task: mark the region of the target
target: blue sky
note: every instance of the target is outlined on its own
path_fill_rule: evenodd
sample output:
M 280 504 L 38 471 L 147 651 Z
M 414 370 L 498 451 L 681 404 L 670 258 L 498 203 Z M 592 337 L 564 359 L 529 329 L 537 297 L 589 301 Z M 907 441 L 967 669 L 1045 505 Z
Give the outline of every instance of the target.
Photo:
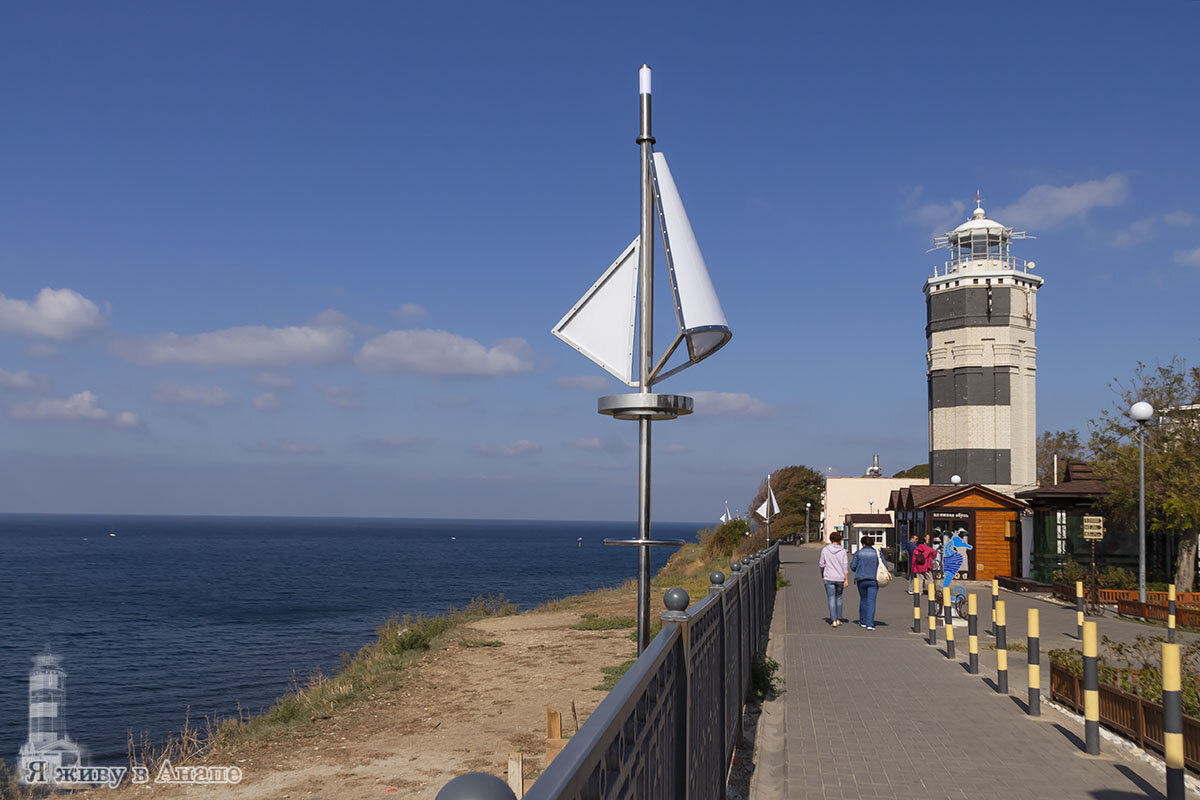
M 793 462 L 859 475 L 878 451 L 887 473 L 927 460 L 922 283 L 938 259 L 929 237 L 965 219 L 977 188 L 991 217 L 1037 234 L 1016 252 L 1040 264 L 1038 428 L 1082 427 L 1115 399 L 1108 386 L 1143 360 L 1200 357 L 1195 307 L 1200 283 L 1200 174 L 1196 3 L 951 5 L 487 4 L 204 3 L 31 4 L 6 8 L 0 30 L 0 294 L 0 511 L 339 514 L 411 516 L 634 519 L 635 425 L 597 416 L 594 397 L 621 388 L 548 331 L 637 232 L 637 66 L 654 67 L 655 137 L 670 162 L 735 337 L 722 353 L 661 385 L 663 390 L 699 393 L 697 415 L 655 426 L 655 511 L 662 520 L 715 518 L 725 497 L 741 508 L 766 470 Z

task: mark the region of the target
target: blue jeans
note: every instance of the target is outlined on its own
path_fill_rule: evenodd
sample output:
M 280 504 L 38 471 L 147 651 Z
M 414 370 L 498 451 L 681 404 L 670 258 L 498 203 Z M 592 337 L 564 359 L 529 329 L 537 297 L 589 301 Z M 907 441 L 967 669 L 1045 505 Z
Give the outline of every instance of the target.
M 876 597 L 879 585 L 875 579 L 865 579 L 857 582 L 860 598 L 859 624 L 869 627 L 875 627 L 875 615 Z
M 842 581 L 824 581 L 831 623 L 840 620 L 842 617 L 843 595 L 844 585 Z

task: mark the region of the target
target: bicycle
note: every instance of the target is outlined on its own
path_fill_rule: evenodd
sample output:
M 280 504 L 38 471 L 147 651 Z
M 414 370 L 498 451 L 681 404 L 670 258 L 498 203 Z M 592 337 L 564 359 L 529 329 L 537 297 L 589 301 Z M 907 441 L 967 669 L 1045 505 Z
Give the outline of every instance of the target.
M 951 605 L 954 615 L 961 619 L 968 619 L 968 614 L 967 606 L 968 602 L 965 589 L 961 586 L 951 587 Z M 944 605 L 942 599 L 942 593 L 940 587 L 935 593 L 935 617 L 940 620 L 944 618 Z

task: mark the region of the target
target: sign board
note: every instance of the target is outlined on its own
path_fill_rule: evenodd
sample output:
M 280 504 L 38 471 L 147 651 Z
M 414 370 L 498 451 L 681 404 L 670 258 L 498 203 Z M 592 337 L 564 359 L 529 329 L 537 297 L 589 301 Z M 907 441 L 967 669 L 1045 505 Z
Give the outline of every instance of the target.
M 1083 516 L 1083 536 L 1084 540 L 1102 540 L 1104 536 L 1104 518 L 1101 516 Z

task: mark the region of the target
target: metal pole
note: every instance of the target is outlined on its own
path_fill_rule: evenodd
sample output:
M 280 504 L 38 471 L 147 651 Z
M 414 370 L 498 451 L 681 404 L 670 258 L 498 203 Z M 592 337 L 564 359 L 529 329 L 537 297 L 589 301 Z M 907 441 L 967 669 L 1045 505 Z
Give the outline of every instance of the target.
M 1168 800 L 1185 800 L 1184 774 L 1185 770 L 1181 682 L 1181 660 L 1179 644 L 1163 643 L 1162 648 L 1162 663 L 1164 752 L 1166 764 L 1166 792 Z
M 1028 678 L 1028 703 L 1027 708 L 1029 716 L 1040 716 L 1040 636 L 1039 609 L 1029 609 L 1027 619 L 1027 656 Z
M 1139 434 L 1139 603 L 1146 603 L 1146 550 L 1145 527 L 1145 492 L 1144 469 L 1144 423 L 1138 422 Z
M 1086 622 L 1084 626 L 1083 641 L 1083 698 L 1085 725 L 1085 752 L 1091 755 L 1098 755 L 1100 750 L 1098 672 L 1097 627 L 1095 622 Z
M 807 543 L 811 540 L 809 528 L 809 520 L 811 508 L 806 506 L 806 512 L 805 543 Z
M 640 286 L 639 298 L 640 304 L 640 392 L 649 393 L 649 376 L 653 366 L 653 264 L 654 240 L 654 197 L 651 166 L 653 138 L 651 134 L 651 112 L 650 69 L 644 64 L 640 72 L 640 132 L 636 141 L 640 148 L 641 167 Z M 638 506 L 639 538 L 644 541 L 651 540 L 651 421 L 644 417 L 639 420 L 639 471 Z M 649 645 L 650 619 L 651 550 L 649 545 L 639 545 L 638 651 L 639 656 Z

